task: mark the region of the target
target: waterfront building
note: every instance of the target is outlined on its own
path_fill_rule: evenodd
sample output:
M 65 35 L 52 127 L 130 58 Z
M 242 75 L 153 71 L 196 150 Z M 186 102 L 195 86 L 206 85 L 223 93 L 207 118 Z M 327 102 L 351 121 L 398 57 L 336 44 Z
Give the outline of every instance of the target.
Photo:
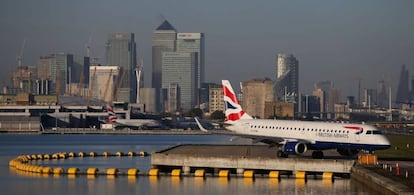
M 106 64 L 121 67 L 125 72 L 124 76 L 123 81 L 119 90 L 119 94 L 118 101 L 128 102 L 131 103 L 135 103 L 136 99 L 136 95 L 137 85 L 135 69 L 137 68 L 136 47 L 135 38 L 134 33 L 113 33 L 108 35 L 108 40 L 106 44 Z
M 198 79 L 197 74 L 198 70 L 197 69 L 198 65 L 197 64 L 198 60 L 197 58 L 197 54 L 192 52 L 162 52 L 162 77 L 161 79 L 162 83 L 161 88 L 166 89 L 170 88 L 170 84 L 174 83 L 178 85 L 179 93 L 180 100 L 179 109 L 185 110 L 189 110 L 195 107 L 196 101 L 196 96 L 197 88 L 196 84 Z M 165 111 L 165 105 L 164 108 Z
M 250 114 L 252 116 L 261 118 L 265 118 L 265 112 L 266 102 L 274 102 L 274 94 L 273 89 L 274 83 L 272 80 L 265 78 L 267 79 L 254 79 L 242 83 L 243 92 L 243 97 L 242 106 L 245 112 Z

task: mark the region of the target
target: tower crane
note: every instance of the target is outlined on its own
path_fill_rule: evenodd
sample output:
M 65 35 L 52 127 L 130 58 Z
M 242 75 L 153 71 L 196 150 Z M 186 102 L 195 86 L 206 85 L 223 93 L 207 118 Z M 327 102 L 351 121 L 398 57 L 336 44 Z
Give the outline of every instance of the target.
M 23 69 L 22 61 L 24 48 L 25 48 L 26 40 L 25 38 L 23 41 L 23 43 L 21 49 L 18 56 L 17 57 L 18 70 L 19 74 L 19 84 L 22 89 L 23 86 L 22 85 Z

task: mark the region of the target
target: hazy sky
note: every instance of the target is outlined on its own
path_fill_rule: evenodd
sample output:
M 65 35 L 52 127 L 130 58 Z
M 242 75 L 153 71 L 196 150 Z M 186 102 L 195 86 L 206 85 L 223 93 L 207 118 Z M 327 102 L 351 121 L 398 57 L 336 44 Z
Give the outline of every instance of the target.
M 414 72 L 414 1 L 410 0 L 384 1 L 380 0 L 350 1 L 320 0 L 287 1 L 217 0 L 200 1 L 196 0 L 20 0 L 1 0 L 0 5 L 0 75 L 3 82 L 10 81 L 8 72 L 17 68 L 16 58 L 25 38 L 26 42 L 23 58 L 23 65 L 34 65 L 40 56 L 58 52 L 72 53 L 78 55 L 86 55 L 85 45 L 91 35 L 92 57 L 98 57 L 104 65 L 105 44 L 108 34 L 115 32 L 131 32 L 135 33 L 139 58 L 144 58 L 145 86 L 150 87 L 151 67 L 151 34 L 156 27 L 162 23 L 164 17 L 180 32 L 204 32 L 206 40 L 206 81 L 219 83 L 221 79 L 227 79 L 238 86 L 238 82 L 254 78 L 275 77 L 275 62 L 277 53 L 286 53 L 295 55 L 299 61 L 300 79 L 300 91 L 308 93 L 312 90 L 315 82 L 323 80 L 332 80 L 343 92 L 343 96 L 357 93 L 357 82 L 354 77 L 363 77 L 362 86 L 366 88 L 373 88 L 378 80 L 383 79 L 392 83 L 394 89 L 397 85 L 402 64 L 406 64 L 412 76 Z

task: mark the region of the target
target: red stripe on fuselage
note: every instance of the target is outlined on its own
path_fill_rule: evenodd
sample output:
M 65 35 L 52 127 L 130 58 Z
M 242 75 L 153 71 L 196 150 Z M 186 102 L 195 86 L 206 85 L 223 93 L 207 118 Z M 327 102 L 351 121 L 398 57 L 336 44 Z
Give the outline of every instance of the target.
M 344 128 L 356 130 L 363 130 L 363 128 L 362 127 L 354 126 L 344 126 Z

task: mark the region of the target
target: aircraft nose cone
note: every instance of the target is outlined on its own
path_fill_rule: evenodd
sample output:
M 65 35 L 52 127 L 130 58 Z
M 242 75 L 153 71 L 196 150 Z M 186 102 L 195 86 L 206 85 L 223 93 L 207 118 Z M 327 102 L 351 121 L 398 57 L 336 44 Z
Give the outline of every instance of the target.
M 382 144 L 386 146 L 386 148 L 390 148 L 391 147 L 391 143 L 388 138 L 384 136 L 382 140 L 381 141 Z

